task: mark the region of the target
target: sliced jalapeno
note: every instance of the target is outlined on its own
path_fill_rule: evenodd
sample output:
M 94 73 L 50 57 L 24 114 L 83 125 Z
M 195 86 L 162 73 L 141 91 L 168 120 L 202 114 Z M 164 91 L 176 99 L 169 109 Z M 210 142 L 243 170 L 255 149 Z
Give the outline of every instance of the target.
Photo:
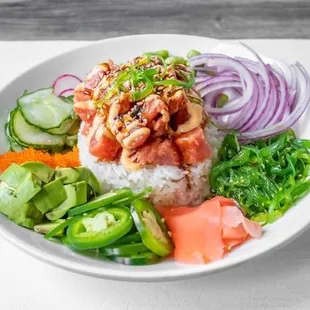
M 149 251 L 149 249 L 141 242 L 137 243 L 136 243 L 117 245 L 112 245 L 107 247 L 99 248 L 99 252 L 104 255 L 107 256 L 124 256 L 136 254 Z
M 132 218 L 129 210 L 125 207 L 113 207 L 102 211 L 98 211 L 83 217 L 74 222 L 68 227 L 67 232 L 68 241 L 75 249 L 81 250 L 97 248 L 106 246 L 114 242 L 127 234 L 131 229 L 133 225 Z
M 112 191 L 100 196 L 89 202 L 75 208 L 71 209 L 68 213 L 69 217 L 70 217 L 87 212 L 103 207 L 123 199 L 126 198 L 132 197 L 133 194 L 131 189 L 127 188 L 123 188 L 116 190 Z
M 139 232 L 134 232 L 136 233 L 131 233 L 123 237 L 116 241 L 113 245 L 121 245 L 133 243 L 137 242 L 141 242 L 141 236 Z
M 72 250 L 76 250 L 76 249 L 68 240 L 68 239 L 67 235 L 63 235 L 61 238 L 62 243 Z
M 131 211 L 133 219 L 137 229 L 141 236 L 143 242 L 150 250 L 158 255 L 162 256 L 166 256 L 172 252 L 173 248 L 173 244 L 168 232 L 167 228 L 162 219 L 159 213 L 153 207 L 151 203 L 145 200 L 139 199 L 133 202 L 131 206 Z
M 47 233 L 44 237 L 45 239 L 49 239 L 55 236 L 62 234 L 63 231 L 71 224 L 75 221 L 79 219 L 80 218 L 76 217 L 74 218 L 68 218 L 65 222 L 61 223 L 58 225 L 52 230 Z
M 147 265 L 154 264 L 160 261 L 161 257 L 150 251 L 146 252 L 144 252 L 136 254 L 124 256 L 109 256 L 108 258 L 113 261 L 121 264 L 130 265 Z

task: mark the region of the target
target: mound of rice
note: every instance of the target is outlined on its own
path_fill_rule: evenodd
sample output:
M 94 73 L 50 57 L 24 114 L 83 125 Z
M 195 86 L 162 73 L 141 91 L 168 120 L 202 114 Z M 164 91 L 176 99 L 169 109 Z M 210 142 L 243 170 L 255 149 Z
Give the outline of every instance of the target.
M 89 153 L 89 148 L 83 135 L 79 133 L 78 145 L 81 164 L 89 168 L 96 176 L 100 182 L 104 191 L 125 187 L 130 187 L 134 192 L 138 192 L 149 186 L 153 186 L 153 191 L 150 197 L 154 204 L 173 205 L 187 205 L 191 204 L 195 205 L 201 203 L 205 197 L 209 194 L 210 190 L 209 183 L 209 174 L 212 162 L 217 158 L 217 154 L 223 138 L 219 131 L 214 126 L 207 126 L 205 130 L 205 135 L 208 142 L 211 146 L 213 151 L 213 155 L 212 159 L 208 159 L 201 163 L 187 168 L 181 168 L 170 166 L 161 166 L 144 168 L 137 171 L 128 172 L 122 165 L 115 163 L 101 162 Z

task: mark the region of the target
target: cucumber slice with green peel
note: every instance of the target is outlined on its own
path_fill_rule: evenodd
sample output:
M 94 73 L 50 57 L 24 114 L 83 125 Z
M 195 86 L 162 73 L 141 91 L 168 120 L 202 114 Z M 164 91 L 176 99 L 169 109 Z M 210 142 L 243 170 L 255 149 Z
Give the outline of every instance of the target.
M 72 101 L 73 104 L 74 100 L 74 95 L 69 95 L 71 96 L 67 96 L 66 98 L 71 101 Z
M 63 96 L 59 96 L 59 98 L 60 98 L 64 101 L 70 104 L 73 104 L 74 103 L 73 98 L 72 96 L 65 97 Z
M 12 133 L 11 122 L 11 120 L 10 122 L 11 117 L 9 117 L 15 113 L 15 110 L 12 110 L 8 118 L 8 122 L 5 125 L 5 133 L 9 142 L 11 143 L 9 144 L 13 143 L 18 144 L 14 137 Z
M 63 121 L 60 127 L 50 129 L 46 130 L 49 133 L 53 135 L 60 135 L 67 134 L 70 130 L 75 120 L 70 118 Z
M 77 134 L 73 134 L 75 135 L 68 135 L 66 139 L 66 145 L 70 147 L 74 147 L 77 143 L 78 138 Z
M 23 147 L 19 145 L 15 142 L 11 141 L 13 142 L 10 142 L 9 149 L 10 147 L 10 151 L 18 153 L 16 152 L 20 152 L 24 150 L 24 148 Z
M 73 113 L 73 107 L 72 103 L 68 103 L 57 96 L 53 94 L 53 88 L 44 88 L 31 93 L 29 93 L 21 97 L 17 101 L 18 105 L 20 108 L 24 117 L 29 124 L 33 125 L 45 130 L 60 127 L 64 121 L 72 117 Z
M 77 118 L 76 117 L 72 126 L 68 132 L 69 135 L 77 135 L 79 131 L 80 127 L 80 123 L 81 123 L 80 119 Z
M 52 135 L 48 133 L 43 131 L 37 127 L 31 125 L 27 123 L 22 114 L 20 110 L 16 109 L 11 114 L 9 126 L 10 134 L 16 143 L 24 147 L 30 147 L 46 149 L 62 148 L 65 145 L 66 135 Z
M 9 128 L 9 124 L 8 122 L 5 126 L 5 132 L 7 139 L 9 143 L 9 150 L 15 152 L 21 152 L 24 148 L 18 144 L 17 143 L 11 136 Z

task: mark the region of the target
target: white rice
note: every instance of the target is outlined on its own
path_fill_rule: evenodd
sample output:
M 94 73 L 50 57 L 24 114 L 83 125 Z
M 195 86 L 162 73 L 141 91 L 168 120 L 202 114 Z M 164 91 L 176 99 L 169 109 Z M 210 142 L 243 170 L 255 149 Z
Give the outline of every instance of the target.
M 101 162 L 89 153 L 89 148 L 83 135 L 79 134 L 78 145 L 81 164 L 89 168 L 96 176 L 100 182 L 104 190 L 107 191 L 123 187 L 130 187 L 134 192 L 138 192 L 149 186 L 153 186 L 153 191 L 150 197 L 155 204 L 173 205 L 174 204 L 180 205 L 197 204 L 201 203 L 205 197 L 209 194 L 210 190 L 209 183 L 209 174 L 212 162 L 217 158 L 217 153 L 222 141 L 222 136 L 218 130 L 212 126 L 207 126 L 205 130 L 205 135 L 208 142 L 211 146 L 213 151 L 213 155 L 212 159 L 208 159 L 201 163 L 185 169 L 171 166 L 164 166 L 148 167 L 137 171 L 129 172 L 120 164 L 114 163 Z

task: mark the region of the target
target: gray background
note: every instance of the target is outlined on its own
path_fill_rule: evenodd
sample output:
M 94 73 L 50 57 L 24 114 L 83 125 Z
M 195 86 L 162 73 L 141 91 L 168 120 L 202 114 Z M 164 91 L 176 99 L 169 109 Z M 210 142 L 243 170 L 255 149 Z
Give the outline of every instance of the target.
M 51 40 L 55 39 L 84 40 L 92 40 L 121 35 L 143 33 L 179 33 L 194 34 L 219 38 L 310 38 L 310 0 L 234 0 L 151 0 L 147 1 L 137 0 L 11 0 L 0 0 L 0 40 Z

